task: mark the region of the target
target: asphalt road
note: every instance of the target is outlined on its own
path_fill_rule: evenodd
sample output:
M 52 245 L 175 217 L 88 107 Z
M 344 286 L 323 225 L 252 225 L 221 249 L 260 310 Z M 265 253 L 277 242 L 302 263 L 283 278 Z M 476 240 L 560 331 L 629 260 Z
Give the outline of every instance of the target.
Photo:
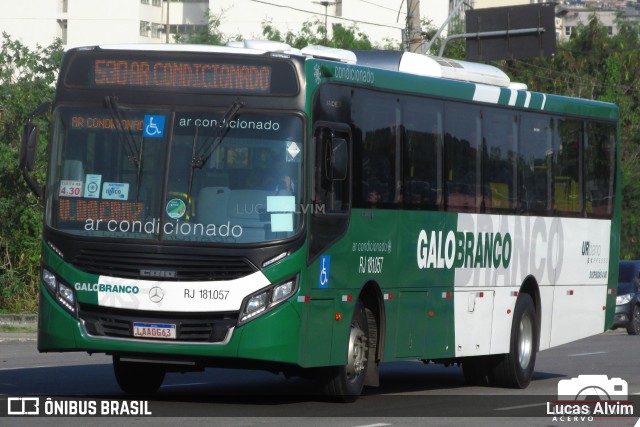
M 526 390 L 518 390 L 465 386 L 460 368 L 414 362 L 396 362 L 384 364 L 381 369 L 381 387 L 366 389 L 364 395 L 354 404 L 338 404 L 327 401 L 315 392 L 312 381 L 289 379 L 266 372 L 222 369 L 209 369 L 202 373 L 168 374 L 159 393 L 153 396 L 131 397 L 122 393 L 115 382 L 109 356 L 78 353 L 38 354 L 33 335 L 0 334 L 0 414 L 7 414 L 8 398 L 32 396 L 38 398 L 42 407 L 48 397 L 77 402 L 93 402 L 99 409 L 103 403 L 139 401 L 151 415 L 141 414 L 124 418 L 98 417 L 64 418 L 64 425 L 114 425 L 114 421 L 135 425 L 161 425 L 296 426 L 300 425 L 361 426 L 370 427 L 428 425 L 456 426 L 465 424 L 481 426 L 508 425 L 530 425 L 551 426 L 571 424 L 634 426 L 640 415 L 640 338 L 616 331 L 606 333 L 538 353 L 534 380 Z M 580 375 L 604 375 L 625 380 L 628 385 L 628 399 L 634 412 L 623 417 L 597 417 L 591 421 L 553 417 L 547 413 L 547 403 L 557 401 L 558 381 L 576 378 Z M 63 418 L 18 416 L 8 417 L 2 416 L 0 425 L 57 425 Z

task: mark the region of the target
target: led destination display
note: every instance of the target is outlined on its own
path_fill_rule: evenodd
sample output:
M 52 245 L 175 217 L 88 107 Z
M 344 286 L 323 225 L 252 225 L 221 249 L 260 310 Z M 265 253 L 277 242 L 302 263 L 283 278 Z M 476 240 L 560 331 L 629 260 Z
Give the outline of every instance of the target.
M 95 59 L 93 67 L 93 74 L 92 85 L 97 86 L 126 86 L 181 89 L 188 88 L 203 90 L 228 91 L 250 93 L 270 93 L 272 77 L 272 67 L 266 65 L 219 63 L 140 60 L 126 59 Z

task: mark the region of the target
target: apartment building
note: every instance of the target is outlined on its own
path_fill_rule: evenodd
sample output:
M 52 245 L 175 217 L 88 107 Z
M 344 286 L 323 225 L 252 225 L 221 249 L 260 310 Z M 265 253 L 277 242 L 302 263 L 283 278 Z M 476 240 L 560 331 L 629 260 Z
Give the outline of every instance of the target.
M 331 36 L 332 25 L 339 24 L 349 27 L 354 25 L 374 43 L 385 44 L 385 40 L 392 40 L 399 44 L 403 39 L 407 24 L 408 4 L 420 4 L 419 16 L 438 26 L 447 18 L 451 0 L 424 0 L 420 1 L 390 0 L 45 0 L 4 0 L 0 15 L 0 30 L 32 47 L 38 44 L 46 46 L 59 37 L 67 47 L 92 44 L 125 43 L 159 43 L 174 42 L 172 34 L 179 33 L 185 35 L 207 24 L 204 17 L 207 10 L 221 18 L 220 30 L 226 37 L 261 38 L 263 23 L 268 22 L 284 34 L 288 31 L 298 33 L 305 22 L 314 21 L 326 22 Z
M 60 38 L 67 47 L 100 43 L 125 43 L 138 42 L 159 43 L 167 41 L 167 27 L 170 31 L 183 33 L 195 30 L 198 26 L 205 25 L 204 15 L 209 6 L 209 0 L 173 0 L 169 3 L 165 0 L 26 0 L 21 2 L 15 1 L 4 1 L 0 18 L 0 31 L 7 33 L 13 38 L 20 40 L 28 46 L 48 45 L 56 38 Z

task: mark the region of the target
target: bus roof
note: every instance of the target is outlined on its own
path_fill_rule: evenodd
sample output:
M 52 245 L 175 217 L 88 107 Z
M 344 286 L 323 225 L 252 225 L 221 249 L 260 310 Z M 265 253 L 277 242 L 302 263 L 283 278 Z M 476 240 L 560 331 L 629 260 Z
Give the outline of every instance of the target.
M 91 46 L 76 48 L 76 50 L 93 50 L 98 49 L 111 50 L 216 53 L 247 54 L 260 55 L 268 53 L 284 54 L 336 61 L 344 63 L 404 72 L 417 75 L 443 78 L 506 87 L 514 86 L 507 75 L 498 68 L 488 65 L 399 51 L 380 51 L 348 50 L 316 45 L 310 45 L 301 49 L 293 48 L 285 43 L 266 40 L 245 40 L 228 42 L 226 46 L 181 44 L 124 44 Z M 517 89 L 525 89 L 522 84 Z

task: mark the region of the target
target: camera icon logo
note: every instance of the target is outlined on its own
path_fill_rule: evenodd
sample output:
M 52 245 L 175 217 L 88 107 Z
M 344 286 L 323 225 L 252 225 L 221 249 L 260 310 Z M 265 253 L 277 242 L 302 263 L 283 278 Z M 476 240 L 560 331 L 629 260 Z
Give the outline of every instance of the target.
M 626 400 L 628 397 L 628 385 L 627 381 L 620 378 L 608 378 L 607 375 L 580 375 L 577 377 L 558 381 L 558 398 L 561 400 L 588 401 L 601 401 L 617 399 L 618 400 Z

